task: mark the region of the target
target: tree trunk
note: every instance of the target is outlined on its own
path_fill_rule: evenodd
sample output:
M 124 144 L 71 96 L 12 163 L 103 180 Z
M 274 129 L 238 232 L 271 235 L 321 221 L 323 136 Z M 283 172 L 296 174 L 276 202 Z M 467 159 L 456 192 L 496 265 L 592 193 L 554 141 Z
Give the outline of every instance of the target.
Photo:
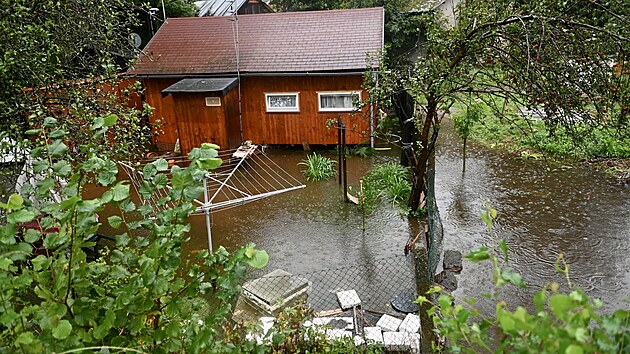
M 401 87 L 399 92 L 394 99 L 394 111 L 398 118 L 401 129 L 402 148 L 400 162 L 402 166 L 408 166 L 413 162 L 413 158 L 410 158 L 413 153 L 413 149 L 412 145 L 413 141 L 413 136 L 415 125 L 413 118 L 414 114 L 414 101 L 410 94 Z
M 421 150 L 416 164 L 413 170 L 411 194 L 408 207 L 414 212 L 420 208 L 422 195 L 426 196 L 426 172 L 430 153 L 434 146 L 437 138 L 437 130 L 434 129 L 434 133 L 430 138 L 431 129 L 434 125 L 437 119 L 437 101 L 433 98 L 428 98 L 427 113 L 423 123 L 423 127 L 419 140 Z

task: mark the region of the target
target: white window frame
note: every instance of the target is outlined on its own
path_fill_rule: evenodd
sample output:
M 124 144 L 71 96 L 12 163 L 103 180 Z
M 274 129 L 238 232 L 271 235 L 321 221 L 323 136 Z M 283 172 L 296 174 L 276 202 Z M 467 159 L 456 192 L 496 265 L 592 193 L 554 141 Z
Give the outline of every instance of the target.
M 356 96 L 358 101 L 362 100 L 361 99 L 361 91 L 323 91 L 321 92 L 317 92 L 318 96 L 318 110 L 321 112 L 352 112 L 360 110 L 360 108 L 356 106 L 351 107 L 331 108 L 323 108 L 321 104 L 322 103 L 321 98 L 322 96 L 331 95 L 349 95 Z M 354 104 L 354 97 L 353 102 Z
M 299 92 L 274 92 L 272 93 L 265 93 L 266 112 L 274 113 L 279 112 L 300 112 L 299 105 Z M 269 107 L 269 97 L 273 97 L 275 96 L 295 96 L 296 100 L 296 104 L 295 107 Z

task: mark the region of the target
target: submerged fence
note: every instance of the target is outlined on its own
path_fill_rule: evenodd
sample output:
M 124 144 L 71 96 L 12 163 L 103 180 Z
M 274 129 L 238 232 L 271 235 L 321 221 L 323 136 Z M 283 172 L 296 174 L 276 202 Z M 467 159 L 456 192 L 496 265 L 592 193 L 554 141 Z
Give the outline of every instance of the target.
M 358 265 L 293 274 L 281 269 L 268 268 L 263 271 L 253 271 L 249 273 L 233 313 L 233 319 L 239 322 L 263 320 L 270 321 L 266 318 L 276 317 L 284 308 L 304 304 L 313 312 L 313 318 L 304 323 L 304 326 L 318 326 L 323 333 L 331 338 L 354 338 L 355 343 L 375 343 L 381 345 L 386 349 L 416 353 L 420 351 L 420 308 L 413 301 L 417 298 L 415 268 L 416 262 L 413 256 L 397 256 L 374 260 Z

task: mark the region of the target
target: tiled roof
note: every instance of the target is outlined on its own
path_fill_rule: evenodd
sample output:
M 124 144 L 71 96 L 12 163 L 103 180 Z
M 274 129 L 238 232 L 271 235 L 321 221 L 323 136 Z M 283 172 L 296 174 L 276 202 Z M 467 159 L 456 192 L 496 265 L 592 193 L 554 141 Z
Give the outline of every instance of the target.
M 240 54 L 240 72 L 245 73 L 311 72 L 362 70 L 366 67 L 366 53 L 374 54 L 382 48 L 383 34 L 383 8 L 378 8 L 243 15 L 238 16 L 238 26 L 233 17 L 172 18 L 164 24 L 149 43 L 130 74 L 139 75 L 194 75 L 232 73 L 236 71 L 236 38 L 237 26 Z

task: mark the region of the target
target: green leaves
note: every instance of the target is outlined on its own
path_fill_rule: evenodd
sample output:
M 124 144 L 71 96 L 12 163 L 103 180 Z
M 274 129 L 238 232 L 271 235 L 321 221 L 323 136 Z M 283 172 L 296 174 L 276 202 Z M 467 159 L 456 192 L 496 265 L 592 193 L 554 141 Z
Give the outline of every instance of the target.
M 12 213 L 7 216 L 7 221 L 10 223 L 26 223 L 31 221 L 35 219 L 36 215 L 32 212 L 27 210 L 22 209 L 16 211 Z
M 57 326 L 53 329 L 52 334 L 54 338 L 61 340 L 67 338 L 70 334 L 72 330 L 72 326 L 70 322 L 67 320 L 61 320 Z
M 477 249 L 472 251 L 464 257 L 468 259 L 473 262 L 477 263 L 485 260 L 489 260 L 490 258 L 487 247 L 481 247 Z
M 111 127 L 111 126 L 115 125 L 118 119 L 118 116 L 114 114 L 110 114 L 104 117 L 97 117 L 94 122 L 95 123 L 91 126 L 91 130 L 95 130 L 103 128 Z
M 266 251 L 262 250 L 257 250 L 252 246 L 248 246 L 245 251 L 246 263 L 252 267 L 258 269 L 263 268 L 267 265 L 269 260 L 269 256 Z
M 68 147 L 60 140 L 54 140 L 47 148 L 48 154 L 53 158 L 60 158 L 64 156 L 67 152 L 68 151 Z

